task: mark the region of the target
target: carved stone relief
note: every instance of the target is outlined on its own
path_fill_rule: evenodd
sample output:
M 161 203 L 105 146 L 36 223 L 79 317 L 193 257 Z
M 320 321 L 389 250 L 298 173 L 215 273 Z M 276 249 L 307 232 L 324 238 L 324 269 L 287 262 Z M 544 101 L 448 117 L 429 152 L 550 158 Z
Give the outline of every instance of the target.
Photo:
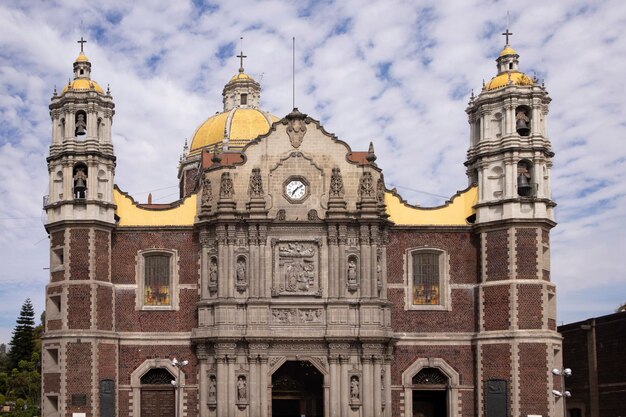
M 330 181 L 330 198 L 344 198 L 344 188 L 341 173 L 339 168 L 333 168 Z
M 235 283 L 237 291 L 242 292 L 246 290 L 248 284 L 247 277 L 247 264 L 245 256 L 240 256 L 237 258 L 236 269 L 236 279 Z
M 375 194 L 373 181 L 372 174 L 366 171 L 363 174 L 360 180 L 359 189 L 359 194 L 362 199 L 373 198 L 375 197 Z
M 231 176 L 229 172 L 225 172 L 221 174 L 220 189 L 220 198 L 225 199 L 231 199 L 234 194 L 234 187 L 233 182 Z
M 291 143 L 294 148 L 298 148 L 301 144 L 305 134 L 307 130 L 306 126 L 305 117 L 307 116 L 294 109 L 294 111 L 288 115 L 289 122 L 286 130 L 289 137 Z
M 273 242 L 274 246 L 274 273 L 273 294 L 282 295 L 318 295 L 320 290 L 319 281 L 319 258 L 318 241 L 289 241 L 287 242 Z
M 209 408 L 214 409 L 217 405 L 217 378 L 215 374 L 210 374 L 208 377 L 208 395 L 207 402 L 209 406 Z
M 212 202 L 212 188 L 210 179 L 206 175 L 203 180 L 202 188 L 202 192 L 201 205 L 202 212 L 207 212 L 211 210 Z
M 302 324 L 323 323 L 323 309 L 307 308 L 276 308 L 272 310 L 272 319 L 275 324 Z
M 217 291 L 218 283 L 218 268 L 217 257 L 210 257 L 209 261 L 208 288 L 210 292 Z
M 262 179 L 259 168 L 254 168 L 251 173 L 249 187 L 249 193 L 250 197 L 255 198 L 263 198 L 264 191 L 263 190 L 263 186 Z
M 357 264 L 357 260 L 356 256 L 349 256 L 347 263 L 347 287 L 349 291 L 353 292 L 357 290 L 359 285 Z

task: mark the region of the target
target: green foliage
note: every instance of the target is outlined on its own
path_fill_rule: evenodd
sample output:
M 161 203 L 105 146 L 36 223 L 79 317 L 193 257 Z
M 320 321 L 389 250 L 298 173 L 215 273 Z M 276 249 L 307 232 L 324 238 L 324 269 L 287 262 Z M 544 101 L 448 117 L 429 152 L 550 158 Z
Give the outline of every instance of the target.
M 30 360 L 31 356 L 35 349 L 34 332 L 35 324 L 34 315 L 35 317 L 34 309 L 30 300 L 31 299 L 26 299 L 23 305 L 15 327 L 10 345 L 11 347 L 9 354 L 10 364 L 11 369 L 17 368 L 21 360 Z
M 41 363 L 40 359 L 41 349 L 41 335 L 42 325 L 34 327 L 34 310 L 28 298 L 23 305 L 14 330 L 6 367 L 0 369 L 0 405 L 5 404 L 13 405 L 14 410 L 8 413 L 1 413 L 2 417 L 32 417 L 40 415 L 40 400 L 41 378 L 40 369 Z

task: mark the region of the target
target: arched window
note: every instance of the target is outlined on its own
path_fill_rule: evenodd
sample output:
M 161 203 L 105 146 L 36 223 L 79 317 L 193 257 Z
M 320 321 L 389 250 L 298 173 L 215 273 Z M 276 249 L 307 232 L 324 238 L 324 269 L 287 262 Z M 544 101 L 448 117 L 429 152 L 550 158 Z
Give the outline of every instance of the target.
M 448 257 L 446 252 L 439 249 L 431 248 L 415 248 L 407 251 L 406 259 L 407 283 L 407 309 L 449 309 L 449 298 L 448 294 L 449 282 L 448 273 L 449 269 L 448 264 Z
M 137 271 L 137 309 L 152 310 L 175 309 L 179 309 L 178 284 L 178 256 L 176 250 L 160 249 L 150 249 L 150 250 L 139 252 L 138 256 Z
M 402 384 L 404 389 L 405 407 L 405 416 L 459 416 L 459 394 L 460 376 L 456 370 L 441 358 L 419 358 L 402 372 Z

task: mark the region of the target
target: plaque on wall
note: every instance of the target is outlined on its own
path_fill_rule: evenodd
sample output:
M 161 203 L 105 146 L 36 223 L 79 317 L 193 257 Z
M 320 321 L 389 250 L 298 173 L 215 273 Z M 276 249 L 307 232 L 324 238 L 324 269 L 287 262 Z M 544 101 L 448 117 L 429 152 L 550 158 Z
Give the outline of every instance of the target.
M 274 256 L 274 266 L 272 295 L 276 296 L 287 295 L 310 295 L 317 296 L 321 295 L 320 281 L 319 276 L 319 241 L 315 240 L 309 241 L 275 241 L 273 246 Z
M 87 395 L 85 394 L 72 394 L 71 398 L 71 402 L 72 406 L 86 406 L 87 404 Z

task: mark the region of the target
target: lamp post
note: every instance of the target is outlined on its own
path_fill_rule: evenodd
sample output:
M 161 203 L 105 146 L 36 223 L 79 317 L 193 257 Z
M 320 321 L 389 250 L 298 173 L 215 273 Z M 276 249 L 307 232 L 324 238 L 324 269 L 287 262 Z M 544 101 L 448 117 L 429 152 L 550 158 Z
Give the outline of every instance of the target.
M 175 417 L 179 417 L 179 411 L 181 391 L 181 386 L 180 382 L 181 378 L 181 372 L 182 368 L 188 364 L 188 360 L 183 360 L 179 361 L 176 357 L 171 360 L 172 365 L 177 368 L 177 380 L 172 380 L 171 383 L 176 389 L 176 399 L 175 404 L 176 402 Z
M 567 413 L 566 400 L 567 398 L 571 397 L 571 393 L 565 389 L 565 379 L 573 374 L 570 368 L 566 368 L 560 369 L 556 368 L 552 369 L 552 370 L 552 374 L 561 378 L 562 391 L 557 390 L 553 390 L 552 393 L 556 398 L 562 398 L 563 402 L 563 417 L 567 417 Z

